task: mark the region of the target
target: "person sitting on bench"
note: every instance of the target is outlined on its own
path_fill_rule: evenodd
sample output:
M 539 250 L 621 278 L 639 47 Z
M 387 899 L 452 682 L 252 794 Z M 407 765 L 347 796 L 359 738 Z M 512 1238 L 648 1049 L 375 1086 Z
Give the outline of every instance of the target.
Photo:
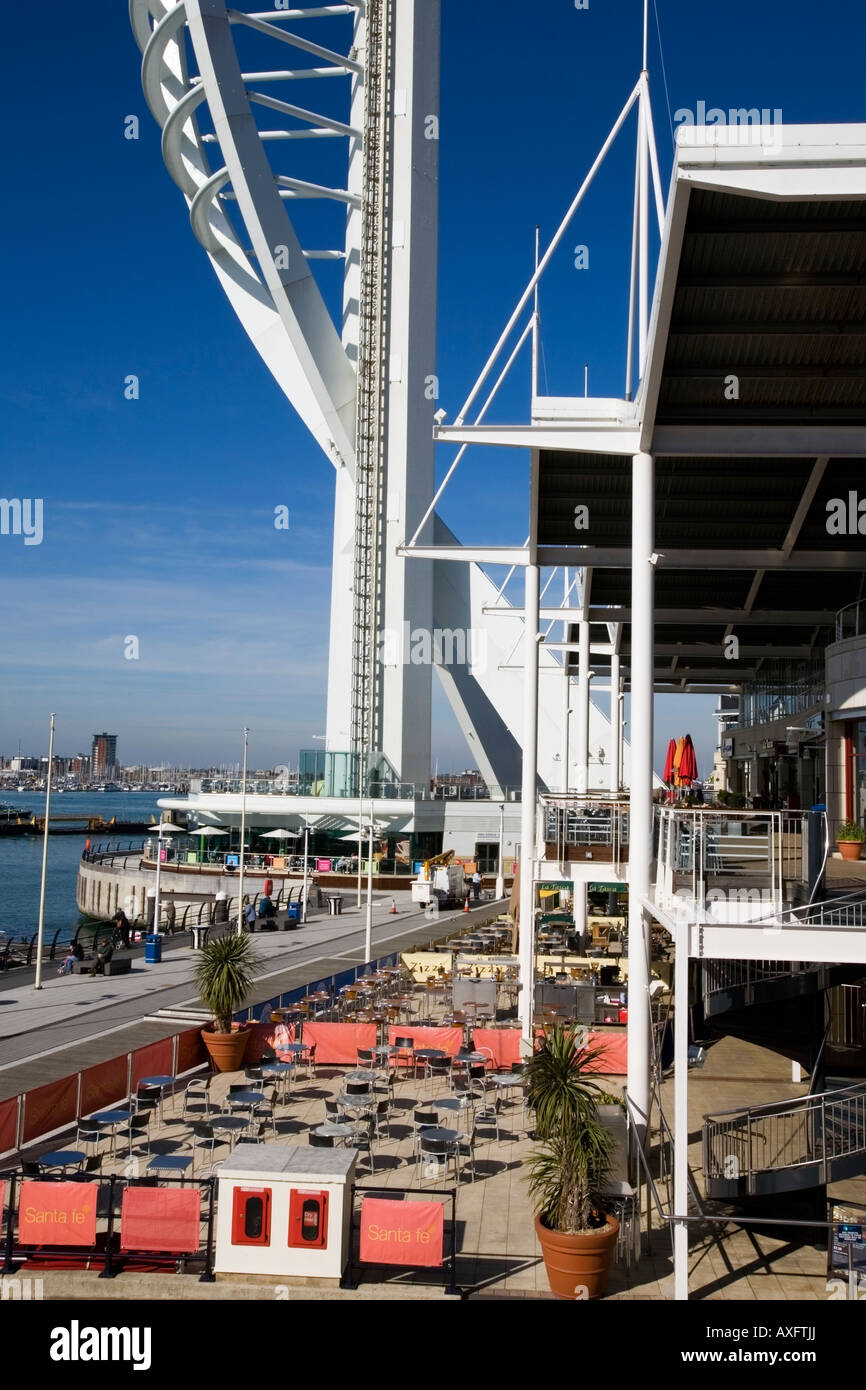
M 270 897 L 263 894 L 259 900 L 257 912 L 260 918 L 272 918 L 276 916 L 276 909 Z
M 94 965 L 90 972 L 91 976 L 105 973 L 104 968 L 106 964 L 112 959 L 113 953 L 113 947 L 110 942 L 106 942 L 98 947 Z

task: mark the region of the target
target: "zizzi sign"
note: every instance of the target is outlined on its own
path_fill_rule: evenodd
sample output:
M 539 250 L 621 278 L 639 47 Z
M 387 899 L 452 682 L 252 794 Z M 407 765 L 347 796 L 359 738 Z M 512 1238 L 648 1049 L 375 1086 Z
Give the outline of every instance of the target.
M 22 1181 L 20 1190 L 18 1211 L 19 1221 L 19 1242 L 23 1245 L 91 1246 L 95 1244 L 98 1184 L 90 1183 Z
M 362 1262 L 387 1265 L 438 1267 L 443 1263 L 444 1207 L 440 1202 L 409 1202 L 367 1198 L 362 1201 L 360 1256 Z

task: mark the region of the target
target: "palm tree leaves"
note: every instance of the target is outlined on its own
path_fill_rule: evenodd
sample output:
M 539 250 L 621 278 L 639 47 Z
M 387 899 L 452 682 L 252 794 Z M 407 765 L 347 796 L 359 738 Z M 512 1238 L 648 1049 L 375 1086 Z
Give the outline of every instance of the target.
M 202 1002 L 214 1015 L 216 1032 L 231 1032 L 232 1016 L 244 1003 L 253 983 L 254 973 L 260 962 L 248 935 L 231 932 L 206 944 L 201 953 L 196 970 L 196 981 Z

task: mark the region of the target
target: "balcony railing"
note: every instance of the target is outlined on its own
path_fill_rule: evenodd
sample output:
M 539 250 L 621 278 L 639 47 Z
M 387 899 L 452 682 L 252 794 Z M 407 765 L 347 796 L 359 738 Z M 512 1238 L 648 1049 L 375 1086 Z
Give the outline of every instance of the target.
M 685 808 L 662 806 L 656 812 L 658 838 L 655 901 L 668 912 L 684 905 L 701 920 L 723 920 L 752 921 L 775 916 L 790 904 L 786 896 L 792 883 L 807 885 L 815 868 L 816 845 L 824 840 L 810 829 L 810 818 L 821 817 L 820 830 L 825 830 L 822 813 L 782 811 L 769 812 L 721 811 L 716 808 Z
M 629 803 L 625 801 L 612 801 L 593 796 L 556 795 L 548 794 L 541 798 L 542 831 L 547 857 L 562 861 L 598 856 L 601 861 L 619 866 L 627 861 L 629 834 Z
M 835 1166 L 841 1161 L 866 1153 L 866 1082 L 852 1087 L 786 1102 L 774 1103 L 749 1109 L 706 1116 L 703 1133 L 703 1168 L 708 1181 L 743 1181 L 747 1192 L 754 1191 L 761 1175 L 817 1164 L 819 1184 L 832 1180 Z
M 837 612 L 835 626 L 835 638 L 837 642 L 851 638 L 866 635 L 866 599 L 861 599 L 846 606 Z
M 441 784 L 431 788 L 429 783 L 375 781 L 364 785 L 363 799 L 419 801 L 479 801 L 487 803 L 519 802 L 521 798 L 520 786 L 490 787 L 482 785 Z M 287 782 L 247 779 L 246 795 L 293 797 L 332 797 L 357 803 L 359 794 L 344 790 L 324 791 L 320 780 L 309 779 Z M 192 795 L 240 795 L 242 791 L 242 779 L 207 779 L 202 781 L 199 793 Z

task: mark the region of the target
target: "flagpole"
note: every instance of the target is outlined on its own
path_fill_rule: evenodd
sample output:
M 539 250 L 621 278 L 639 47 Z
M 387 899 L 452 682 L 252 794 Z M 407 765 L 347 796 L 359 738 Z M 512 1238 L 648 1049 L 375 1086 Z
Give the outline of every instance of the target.
M 51 786 L 55 724 L 55 713 L 50 713 L 50 725 L 44 825 L 38 927 L 36 970 L 34 988 L 38 990 L 42 989 L 42 973 L 44 922 L 47 873 L 48 838 L 49 830 Z

